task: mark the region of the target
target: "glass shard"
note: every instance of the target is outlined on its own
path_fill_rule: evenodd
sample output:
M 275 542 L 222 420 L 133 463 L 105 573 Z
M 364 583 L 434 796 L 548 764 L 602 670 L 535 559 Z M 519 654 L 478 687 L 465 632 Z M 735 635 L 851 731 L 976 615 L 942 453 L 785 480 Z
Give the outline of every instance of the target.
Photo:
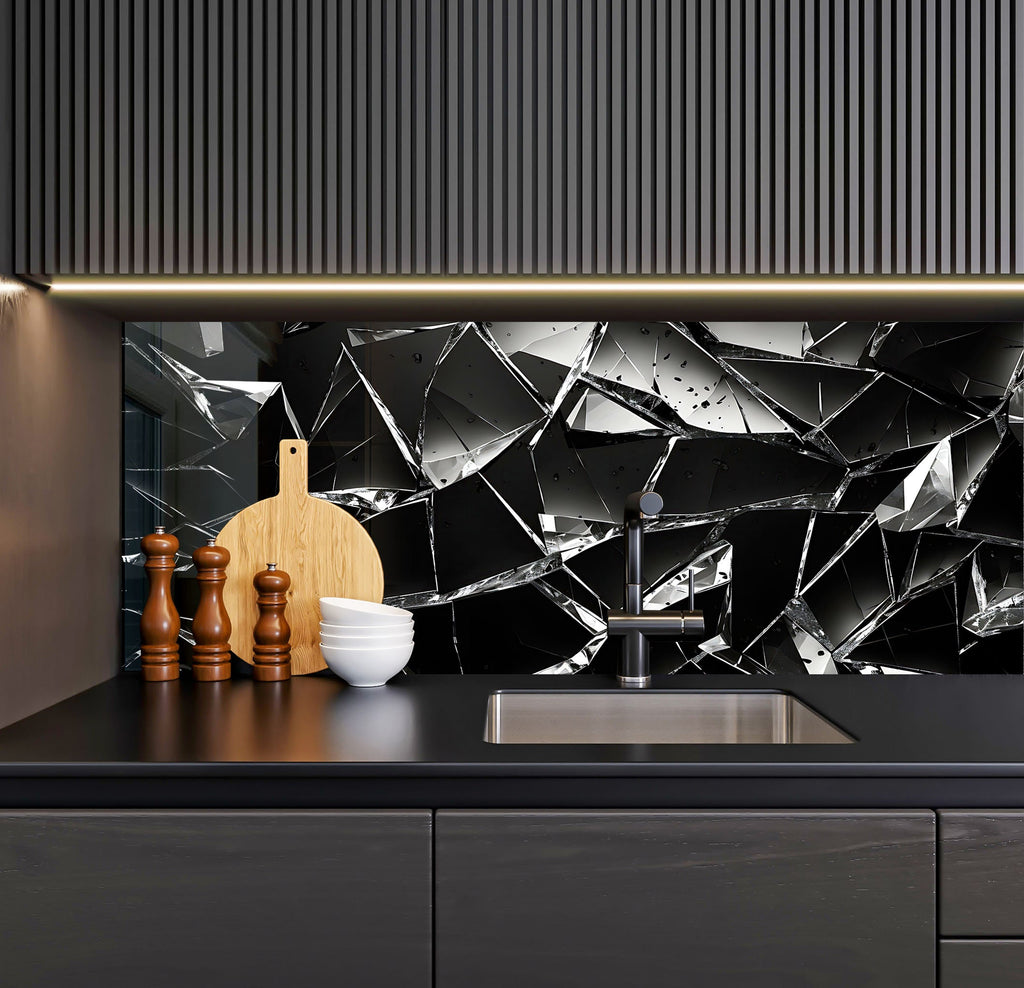
M 424 414 L 419 443 L 424 474 L 437 489 L 472 475 L 527 433 L 532 431 L 546 419 L 545 411 L 477 333 L 463 332 L 441 356 L 426 391 Z
M 196 357 L 207 358 L 223 353 L 225 348 L 224 335 L 224 324 L 220 322 L 166 322 L 155 324 L 136 324 L 151 331 L 156 331 L 163 340 Z
M 898 531 L 904 531 L 956 524 L 965 514 L 999 445 L 1000 439 L 997 424 L 990 418 L 943 441 L 930 450 L 910 473 L 877 507 L 876 514 L 882 527 Z
M 908 566 L 899 587 L 899 597 L 902 599 L 935 589 L 943 584 L 952 580 L 959 567 L 975 550 L 977 543 L 970 540 L 931 532 L 922 532 L 918 537 Z
M 893 599 L 892 581 L 885 544 L 881 530 L 873 518 L 862 525 L 831 563 L 806 585 L 801 597 L 827 638 L 822 639 L 834 644 L 835 658 L 842 657 L 857 639 L 857 634 L 872 626 L 872 622 Z
M 554 323 L 536 322 L 526 323 L 496 322 L 486 324 L 496 344 L 509 356 L 525 354 L 569 368 L 577 361 L 578 356 L 586 347 L 596 324 L 566 322 Z
M 357 516 L 366 516 L 389 510 L 397 505 L 409 492 L 400 490 L 376 488 L 350 488 L 345 490 L 311 492 L 312 496 L 321 498 L 343 507 L 352 509 Z
M 1024 625 L 1024 579 L 1021 550 L 1006 547 L 984 546 L 978 549 L 972 561 L 970 582 L 964 608 L 963 627 L 978 637 L 990 637 L 1006 630 Z
M 991 459 L 978 483 L 974 485 L 969 502 L 960 514 L 956 530 L 997 542 L 1020 544 L 1022 536 L 1021 520 L 1024 516 L 1024 473 L 1021 469 L 1021 448 L 1012 437 L 1007 436 Z
M 1011 393 L 1007 408 L 1008 426 L 1019 443 L 1024 444 L 1024 383 L 1015 387 Z
M 606 539 L 616 533 L 616 525 L 612 522 L 603 522 L 542 513 L 539 518 L 546 545 L 549 552 L 558 552 L 569 558 L 574 552 L 591 546 Z
M 398 324 L 377 324 L 367 328 L 347 328 L 347 338 L 350 347 L 358 347 L 374 343 L 383 342 L 428 331 L 442 330 L 450 332 L 457 328 L 458 323 L 437 323 L 412 325 Z
M 590 523 L 598 523 L 598 526 L 613 527 L 618 520 L 593 483 L 581 458 L 579 450 L 571 440 L 567 431 L 556 416 L 547 426 L 533 448 L 533 467 L 542 500 L 542 512 L 541 525 L 552 549 L 556 546 L 564 549 L 566 535 L 573 540 L 589 531 Z
M 537 675 L 569 675 L 581 672 L 589 667 L 607 639 L 607 635 L 597 635 L 584 645 L 580 651 L 553 665 L 537 670 Z
M 719 341 L 750 349 L 759 349 L 797 357 L 803 357 L 804 323 L 792 322 L 705 322 L 705 326 Z
M 564 397 L 588 367 L 591 359 L 604 334 L 604 323 L 520 323 L 497 322 L 484 324 L 493 343 L 529 382 L 540 397 L 552 409 L 559 407 Z
M 596 636 L 605 636 L 607 629 L 606 622 L 601 615 L 582 606 L 578 600 L 571 596 L 562 592 L 548 579 L 534 581 L 533 587 L 558 606 L 560 610 Z
M 414 609 L 451 603 L 465 598 L 521 586 L 528 584 L 559 569 L 561 565 L 561 558 L 556 553 L 535 561 L 443 592 L 426 592 L 410 594 L 400 594 L 385 598 L 384 602 L 401 608 Z
M 689 573 L 693 573 L 695 595 L 725 584 L 732 580 L 733 546 L 723 542 L 711 547 L 681 567 L 678 572 L 664 579 L 644 595 L 644 607 L 653 610 L 672 608 L 687 602 L 689 591 Z
M 787 616 L 781 616 L 755 643 L 760 649 L 766 666 L 775 674 L 795 674 L 830 675 L 837 674 L 837 669 L 830 650 Z
M 838 412 L 875 378 L 869 371 L 812 362 L 739 358 L 728 358 L 725 362 L 738 376 L 758 394 L 776 404 L 809 425 L 820 425 Z
M 950 439 L 945 439 L 934 447 L 911 473 L 884 499 L 875 512 L 880 525 L 884 528 L 899 531 L 915 530 L 945 525 L 956 520 L 956 495 L 954 483 Z
M 797 593 L 801 592 L 820 572 L 839 558 L 852 541 L 859 537 L 862 528 L 870 517 L 864 513 L 826 512 L 813 512 L 808 524 L 797 580 Z
M 463 597 L 455 603 L 455 627 L 461 657 L 466 673 L 503 671 L 517 673 L 533 673 L 586 650 L 595 636 L 537 585 L 522 585 L 496 592 Z
M 573 431 L 590 432 L 604 434 L 632 434 L 656 432 L 659 428 L 653 423 L 595 390 L 588 389 L 581 396 L 567 418 L 568 427 Z
M 953 394 L 986 402 L 1003 399 L 1020 373 L 1024 348 L 1024 323 L 926 323 L 896 322 L 885 327 L 872 344 L 871 355 L 878 366 L 894 370 L 901 375 Z
M 790 428 L 737 380 L 730 377 L 728 370 L 692 339 L 670 324 L 609 322 L 603 339 L 587 369 L 587 375 L 621 388 L 661 398 L 682 423 L 693 428 L 714 432 L 751 434 L 791 432 Z
M 812 322 L 804 324 L 804 355 L 822 358 L 835 363 L 851 366 L 860 366 L 863 362 L 873 336 L 878 328 L 878 322 Z
M 844 645 L 837 654 L 837 660 L 866 662 L 932 673 L 955 673 L 963 670 L 959 653 L 962 635 L 957 619 L 957 596 L 955 584 L 948 583 L 920 596 L 896 603 L 858 632 L 854 640 Z
M 175 359 L 160 351 L 154 350 L 166 377 L 215 430 L 223 439 L 238 440 L 255 420 L 258 413 L 269 398 L 284 388 L 280 382 L 207 380 Z M 296 422 L 294 423 L 297 435 L 302 438 Z
M 716 666 L 725 666 L 732 671 L 747 674 L 762 674 L 770 671 L 762 661 L 756 660 L 734 648 L 719 634 L 700 643 L 693 661 L 703 668 L 708 658 L 716 660 Z M 715 668 L 715 672 L 726 670 Z
M 433 538 L 438 590 L 442 593 L 489 581 L 505 573 L 515 573 L 515 582 L 519 582 L 525 567 L 540 565 L 547 572 L 546 553 L 497 493 L 480 476 L 433 494 Z M 496 586 L 505 585 L 500 578 Z
M 432 506 L 429 500 L 420 500 L 375 513 L 365 524 L 379 554 L 385 579 L 384 593 L 388 598 L 435 592 L 438 588 L 432 536 L 433 518 Z
M 391 497 L 388 492 L 406 492 L 406 497 L 420 487 L 420 472 L 414 451 L 410 449 L 395 422 L 384 417 L 356 373 L 352 371 L 332 395 L 330 405 L 321 407 L 309 449 L 310 489 L 314 492 L 336 495 L 330 499 L 342 504 L 344 492 L 380 492 L 375 494 L 355 494 L 360 500 L 368 496 L 374 501 Z
M 715 438 L 679 440 L 673 445 L 656 479 L 658 489 L 664 498 L 667 510 L 675 513 L 697 515 L 737 507 L 749 507 L 754 505 L 813 502 L 817 495 L 831 495 L 838 487 L 845 473 L 840 465 L 816 452 L 809 452 L 797 445 L 771 445 L 752 437 Z
M 850 463 L 905 449 L 934 444 L 977 421 L 977 417 L 946 405 L 885 374 L 880 374 L 836 413 L 821 424 L 816 431 L 822 433 Z

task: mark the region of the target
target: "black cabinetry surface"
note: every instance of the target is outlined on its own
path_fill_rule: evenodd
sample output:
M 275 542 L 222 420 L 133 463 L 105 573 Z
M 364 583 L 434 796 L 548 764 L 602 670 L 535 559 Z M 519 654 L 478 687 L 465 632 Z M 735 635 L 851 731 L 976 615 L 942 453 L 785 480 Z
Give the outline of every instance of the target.
M 178 988 L 218 984 L 273 988 L 285 985 L 342 984 L 426 988 L 431 984 L 431 816 L 430 812 L 219 811 L 103 812 L 33 811 L 0 813 L 0 983 L 21 988 L 140 988 Z
M 543 986 L 723 986 L 869 985 L 908 988 L 935 985 L 934 815 L 927 812 L 819 812 L 439 811 L 436 818 L 436 985 L 440 988 Z

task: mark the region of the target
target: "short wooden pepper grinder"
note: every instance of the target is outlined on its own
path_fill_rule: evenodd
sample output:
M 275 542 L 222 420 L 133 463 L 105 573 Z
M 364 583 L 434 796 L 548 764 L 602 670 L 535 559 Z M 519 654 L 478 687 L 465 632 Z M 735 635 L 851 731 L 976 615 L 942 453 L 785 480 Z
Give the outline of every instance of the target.
M 144 681 L 165 681 L 179 679 L 179 655 L 178 636 L 180 629 L 180 618 L 171 597 L 171 583 L 179 541 L 174 535 L 166 533 L 164 526 L 158 526 L 154 533 L 143 537 L 140 548 L 146 557 L 145 569 L 149 578 L 150 591 L 140 619 L 142 670 Z
M 219 681 L 229 679 L 231 675 L 229 638 L 231 633 L 231 624 L 222 596 L 230 554 L 227 549 L 216 545 L 216 540 L 212 539 L 192 553 L 199 583 L 200 598 L 193 622 L 194 645 L 192 666 L 194 679 L 201 681 Z
M 254 629 L 253 666 L 254 680 L 266 682 L 288 680 L 291 674 L 290 643 L 290 627 L 284 615 L 290 581 L 289 574 L 277 569 L 276 563 L 268 563 L 267 569 L 257 574 L 252 581 L 257 594 L 258 619 Z

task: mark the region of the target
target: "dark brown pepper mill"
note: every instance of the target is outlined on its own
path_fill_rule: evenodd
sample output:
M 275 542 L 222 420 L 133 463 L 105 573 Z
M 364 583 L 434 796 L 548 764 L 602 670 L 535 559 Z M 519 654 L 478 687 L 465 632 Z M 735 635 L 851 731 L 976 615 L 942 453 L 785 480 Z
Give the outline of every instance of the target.
M 290 627 L 284 616 L 288 590 L 291 582 L 289 575 L 283 571 L 277 570 L 276 563 L 268 563 L 266 570 L 259 573 L 253 578 L 253 585 L 257 592 L 258 619 L 254 629 L 253 676 L 256 681 L 270 682 L 289 679 L 291 674 L 290 643 Z
M 199 583 L 200 598 L 193 622 L 194 645 L 192 666 L 194 679 L 201 681 L 217 681 L 229 679 L 231 675 L 229 639 L 231 632 L 231 624 L 222 596 L 230 554 L 226 548 L 216 546 L 216 541 L 212 539 L 192 553 Z
M 179 541 L 174 535 L 166 533 L 162 525 L 141 540 L 141 548 L 146 557 L 145 567 L 150 583 L 150 591 L 140 619 L 142 670 L 144 681 L 167 681 L 179 678 L 179 657 L 178 634 L 180 630 L 180 619 L 171 596 L 171 582 Z

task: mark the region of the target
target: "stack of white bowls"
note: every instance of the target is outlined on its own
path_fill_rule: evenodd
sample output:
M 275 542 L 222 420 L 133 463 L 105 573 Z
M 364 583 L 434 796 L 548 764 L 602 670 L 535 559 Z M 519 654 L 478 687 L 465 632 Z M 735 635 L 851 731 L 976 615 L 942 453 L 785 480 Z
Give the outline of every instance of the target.
M 410 611 L 388 605 L 347 598 L 325 597 L 320 599 L 321 620 L 320 627 L 320 642 L 323 658 L 332 671 L 351 685 L 359 687 L 379 687 L 403 669 L 411 656 L 414 640 L 412 615 Z

